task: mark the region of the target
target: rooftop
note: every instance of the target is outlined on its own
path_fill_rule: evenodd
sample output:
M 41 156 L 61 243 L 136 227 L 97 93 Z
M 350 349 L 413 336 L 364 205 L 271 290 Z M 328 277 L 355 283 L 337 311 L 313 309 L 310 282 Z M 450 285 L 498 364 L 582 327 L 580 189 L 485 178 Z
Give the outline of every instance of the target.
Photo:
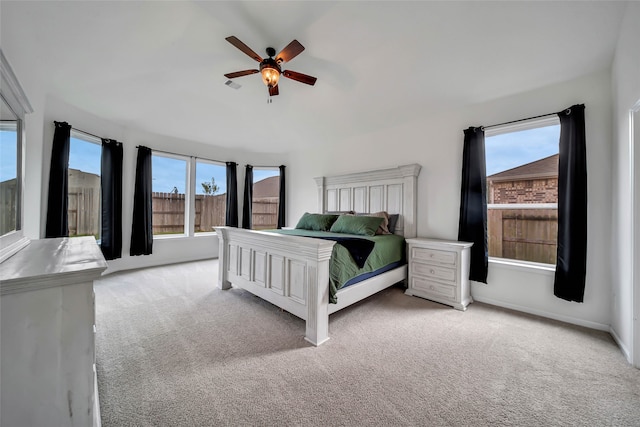
M 492 175 L 486 178 L 491 181 L 501 181 L 519 179 L 528 179 L 536 177 L 557 177 L 558 173 L 558 165 L 559 153 L 551 156 L 532 162 L 504 171 Z

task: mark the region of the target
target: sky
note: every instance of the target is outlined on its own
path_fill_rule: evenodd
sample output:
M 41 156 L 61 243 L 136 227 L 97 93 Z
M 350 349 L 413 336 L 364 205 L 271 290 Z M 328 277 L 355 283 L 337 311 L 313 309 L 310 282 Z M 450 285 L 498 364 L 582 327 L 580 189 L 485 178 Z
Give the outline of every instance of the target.
M 17 174 L 17 153 L 16 132 L 12 131 L 0 130 L 0 182 L 16 178 Z
M 513 132 L 485 138 L 486 172 L 488 176 L 559 153 L 559 143 L 560 125 L 554 125 L 545 127 L 516 132 Z
M 69 166 L 70 169 L 76 169 L 93 174 L 100 175 L 101 163 L 101 145 L 85 141 L 72 137 L 70 141 Z
M 159 156 L 152 156 L 153 182 L 152 192 L 171 192 L 175 186 L 180 194 L 185 192 L 187 162 L 183 160 Z M 211 182 L 212 177 L 215 181 L 215 183 L 219 188 L 215 194 L 222 194 L 226 193 L 226 166 L 201 161 L 197 161 L 196 166 L 196 185 L 195 183 L 196 194 L 205 194 L 202 184 L 204 182 Z M 253 172 L 254 178 L 254 183 L 266 178 L 279 175 L 279 170 L 263 170 L 254 168 Z

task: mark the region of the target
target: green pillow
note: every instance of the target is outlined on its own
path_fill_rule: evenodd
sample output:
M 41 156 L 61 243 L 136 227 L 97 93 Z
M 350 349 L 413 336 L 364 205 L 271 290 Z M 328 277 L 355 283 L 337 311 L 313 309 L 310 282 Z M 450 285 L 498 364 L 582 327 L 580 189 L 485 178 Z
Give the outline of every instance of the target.
M 298 229 L 302 229 L 320 231 L 328 231 L 331 227 L 338 217 L 338 215 L 330 214 L 317 214 L 305 213 L 300 219 L 295 228 Z
M 330 232 L 353 234 L 359 235 L 374 236 L 378 228 L 384 219 L 383 217 L 360 216 L 342 215 L 332 224 Z

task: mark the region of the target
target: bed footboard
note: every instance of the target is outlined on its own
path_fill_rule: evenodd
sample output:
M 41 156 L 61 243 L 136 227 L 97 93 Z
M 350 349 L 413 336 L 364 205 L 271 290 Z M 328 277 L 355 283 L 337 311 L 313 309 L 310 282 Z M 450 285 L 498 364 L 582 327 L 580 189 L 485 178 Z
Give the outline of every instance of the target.
M 328 340 L 329 272 L 329 262 L 335 242 L 331 241 L 228 227 L 215 227 L 219 240 L 219 267 L 218 288 L 229 289 L 232 283 L 260 297 L 306 321 L 305 339 L 317 346 Z

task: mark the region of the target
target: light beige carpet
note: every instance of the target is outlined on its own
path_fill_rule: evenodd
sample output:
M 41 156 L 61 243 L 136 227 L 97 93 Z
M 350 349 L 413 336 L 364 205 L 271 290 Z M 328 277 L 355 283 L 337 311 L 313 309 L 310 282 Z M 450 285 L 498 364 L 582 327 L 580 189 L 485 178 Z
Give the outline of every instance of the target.
M 330 341 L 316 349 L 305 342 L 303 321 L 239 289 L 216 290 L 217 260 L 211 260 L 112 274 L 96 282 L 98 384 L 103 426 L 237 426 L 242 425 L 313 426 L 408 425 L 453 426 L 512 425 L 531 426 L 640 426 L 640 370 L 629 366 L 609 334 L 475 303 L 464 313 L 420 298 L 405 296 L 397 286 L 330 316 Z

